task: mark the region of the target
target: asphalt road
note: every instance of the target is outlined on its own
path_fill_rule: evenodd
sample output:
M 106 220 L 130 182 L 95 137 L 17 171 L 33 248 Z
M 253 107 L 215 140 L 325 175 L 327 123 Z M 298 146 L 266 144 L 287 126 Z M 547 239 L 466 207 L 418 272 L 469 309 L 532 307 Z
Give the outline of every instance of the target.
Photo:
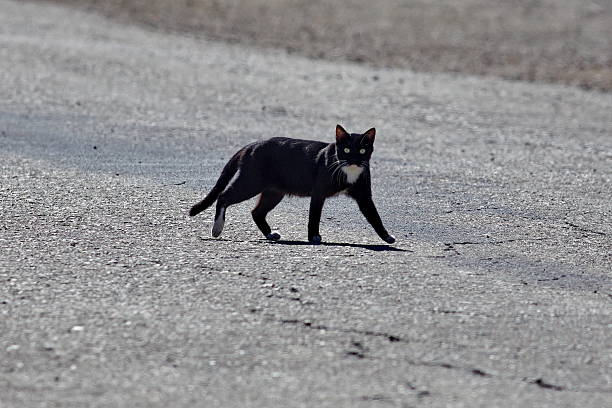
M 0 407 L 197 407 L 536 407 L 605 407 L 612 401 L 611 259 L 612 96 L 564 87 L 374 69 L 348 64 L 337 64 L 148 31 L 109 22 L 98 17 L 55 6 L 0 0 Z M 245 143 L 277 135 L 332 141 L 336 122 L 355 132 L 375 126 L 378 132 L 372 168 L 375 200 L 386 226 L 399 240 L 394 246 L 384 246 L 350 200 L 338 198 L 326 203 L 321 230 L 325 246 L 306 245 L 307 199 L 285 199 L 269 218 L 287 241 L 272 244 L 262 239 L 250 216 L 251 202 L 230 208 L 222 240 L 211 239 L 212 211 L 191 219 L 186 211 L 209 190 L 228 157 Z

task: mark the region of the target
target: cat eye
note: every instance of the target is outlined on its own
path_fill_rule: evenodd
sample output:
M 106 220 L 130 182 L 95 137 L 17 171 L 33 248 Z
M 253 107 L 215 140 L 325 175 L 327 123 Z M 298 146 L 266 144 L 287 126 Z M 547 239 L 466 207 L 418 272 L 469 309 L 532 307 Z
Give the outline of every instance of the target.
M 362 148 L 362 150 L 361 148 L 359 152 L 362 154 L 365 154 L 366 152 L 366 150 Z
M 348 148 L 344 148 L 344 152 L 346 153 L 350 153 L 350 149 Z

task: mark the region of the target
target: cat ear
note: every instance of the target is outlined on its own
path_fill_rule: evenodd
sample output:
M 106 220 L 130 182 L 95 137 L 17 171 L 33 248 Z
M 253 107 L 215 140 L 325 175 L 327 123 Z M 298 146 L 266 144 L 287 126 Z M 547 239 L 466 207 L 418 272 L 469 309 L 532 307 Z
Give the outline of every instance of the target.
M 348 140 L 350 137 L 349 133 L 344 129 L 341 125 L 337 124 L 336 129 L 336 141 L 337 143 L 349 141 Z
M 376 129 L 374 128 L 372 128 L 370 129 L 364 133 L 364 135 L 371 144 L 373 144 L 375 139 Z

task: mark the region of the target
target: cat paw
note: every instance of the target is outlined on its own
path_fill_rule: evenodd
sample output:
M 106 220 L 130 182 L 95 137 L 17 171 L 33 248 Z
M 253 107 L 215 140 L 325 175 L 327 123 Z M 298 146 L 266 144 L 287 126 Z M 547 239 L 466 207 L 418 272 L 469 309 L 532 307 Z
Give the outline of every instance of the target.
M 317 235 L 314 236 L 309 238 L 309 242 L 314 245 L 317 245 L 321 244 L 321 236 Z
M 213 226 L 211 233 L 214 238 L 218 238 L 221 234 L 223 229 L 223 224 L 220 224 L 216 222 L 215 223 Z
M 212 235 L 214 238 L 218 238 L 221 234 L 223 230 L 224 226 L 225 218 L 225 209 L 221 209 L 219 213 L 217 215 L 214 222 L 212 230 Z
M 396 242 L 396 238 L 395 237 L 391 235 L 387 235 L 387 236 L 383 238 L 384 241 L 390 244 L 392 244 Z
M 278 231 L 272 231 L 272 232 L 266 235 L 266 239 L 274 241 L 276 241 L 280 240 L 281 236 Z

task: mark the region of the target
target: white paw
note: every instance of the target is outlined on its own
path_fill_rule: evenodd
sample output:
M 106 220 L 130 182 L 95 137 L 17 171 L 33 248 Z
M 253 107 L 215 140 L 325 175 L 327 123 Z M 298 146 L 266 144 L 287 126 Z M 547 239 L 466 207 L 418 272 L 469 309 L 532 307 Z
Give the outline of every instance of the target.
M 390 244 L 392 244 L 396 242 L 396 238 L 395 237 L 391 235 L 388 235 L 384 238 L 383 239 L 384 241 Z
M 225 211 L 223 208 L 220 213 L 218 218 L 216 218 L 212 229 L 212 235 L 214 238 L 218 238 L 221 234 L 223 230 L 225 221 L 224 216 Z
M 281 236 L 279 232 L 277 231 L 273 231 L 265 236 L 269 240 L 277 241 L 280 240 Z

